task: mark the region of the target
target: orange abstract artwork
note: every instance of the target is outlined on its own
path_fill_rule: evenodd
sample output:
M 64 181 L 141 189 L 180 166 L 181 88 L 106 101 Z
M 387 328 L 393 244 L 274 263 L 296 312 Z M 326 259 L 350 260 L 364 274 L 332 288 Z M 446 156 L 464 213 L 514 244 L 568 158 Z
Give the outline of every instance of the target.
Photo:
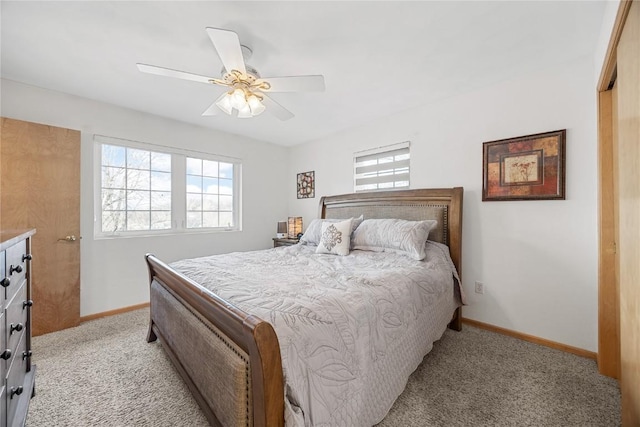
M 526 200 L 565 199 L 565 146 L 566 130 L 557 131 L 487 142 L 483 143 L 483 201 Z

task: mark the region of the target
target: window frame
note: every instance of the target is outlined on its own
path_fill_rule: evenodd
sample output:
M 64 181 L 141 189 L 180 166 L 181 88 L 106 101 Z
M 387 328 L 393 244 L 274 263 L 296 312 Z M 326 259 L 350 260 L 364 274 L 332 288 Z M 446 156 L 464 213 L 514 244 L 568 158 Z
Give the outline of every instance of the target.
M 93 138 L 94 198 L 94 239 L 103 239 L 159 236 L 163 235 L 231 232 L 242 231 L 241 194 L 242 161 L 238 158 L 216 154 L 118 138 L 95 134 Z M 102 144 L 124 147 L 167 154 L 171 155 L 171 227 L 167 229 L 125 230 L 114 232 L 102 232 Z M 232 215 L 235 224 L 231 227 L 212 227 L 186 228 L 187 201 L 186 180 L 186 162 L 187 157 L 233 164 L 233 208 Z
M 353 184 L 354 192 L 358 193 L 367 192 L 388 191 L 409 189 L 411 184 L 410 178 L 411 172 L 411 144 L 409 140 L 402 142 L 361 151 L 355 152 L 353 156 Z M 406 181 L 408 185 L 396 186 L 396 180 L 390 180 L 385 182 L 392 182 L 394 186 L 388 187 L 380 187 L 380 184 L 386 181 L 375 182 L 376 188 L 358 189 L 359 185 L 357 181 L 368 178 L 358 177 L 358 160 L 367 157 L 378 160 L 388 156 L 392 153 L 405 150 L 408 155 L 408 159 L 406 159 L 406 165 L 407 171 L 402 173 L 394 171 L 386 176 L 394 177 L 401 174 L 406 175 L 406 179 L 402 179 L 403 182 Z M 379 178 L 386 175 L 376 175 L 375 178 Z M 371 168 L 379 171 L 384 169 L 378 168 Z M 365 168 L 368 166 L 360 166 L 360 168 Z M 382 164 L 377 162 L 376 166 Z M 394 159 L 392 163 L 398 161 Z M 399 161 L 404 162 L 404 160 Z

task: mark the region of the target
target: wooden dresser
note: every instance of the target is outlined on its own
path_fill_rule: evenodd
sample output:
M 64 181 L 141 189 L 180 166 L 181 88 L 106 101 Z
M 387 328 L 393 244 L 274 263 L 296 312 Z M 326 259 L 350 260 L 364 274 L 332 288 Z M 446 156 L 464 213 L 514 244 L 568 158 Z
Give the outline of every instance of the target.
M 33 303 L 31 299 L 31 252 L 31 238 L 36 230 L 13 230 L 0 232 L 0 400 L 0 427 L 24 426 L 30 399 L 35 393 L 35 365 L 31 365 L 31 307 Z

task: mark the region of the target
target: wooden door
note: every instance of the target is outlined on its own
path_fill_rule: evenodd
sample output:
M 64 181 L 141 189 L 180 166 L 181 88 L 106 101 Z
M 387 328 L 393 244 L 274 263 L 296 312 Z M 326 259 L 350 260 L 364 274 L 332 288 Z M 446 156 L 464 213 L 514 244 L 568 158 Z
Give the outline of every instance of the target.
M 618 183 L 619 205 L 619 246 L 620 268 L 619 275 L 620 295 L 621 376 L 622 416 L 623 426 L 640 426 L 640 1 L 633 1 L 617 47 L 618 125 Z
M 615 378 L 620 378 L 620 345 L 619 292 L 619 262 L 617 246 L 619 233 L 618 228 L 617 137 L 617 86 L 599 93 L 599 139 L 598 154 L 599 188 L 599 273 L 598 353 L 597 357 L 600 373 Z
M 38 335 L 74 326 L 79 323 L 80 311 L 80 131 L 71 130 L 10 119 L 2 118 L 2 131 L 0 141 L 0 228 L 4 230 L 16 228 L 36 228 L 32 243 L 32 298 L 34 302 L 32 313 L 32 334 Z M 65 236 L 75 236 L 75 240 L 65 240 Z

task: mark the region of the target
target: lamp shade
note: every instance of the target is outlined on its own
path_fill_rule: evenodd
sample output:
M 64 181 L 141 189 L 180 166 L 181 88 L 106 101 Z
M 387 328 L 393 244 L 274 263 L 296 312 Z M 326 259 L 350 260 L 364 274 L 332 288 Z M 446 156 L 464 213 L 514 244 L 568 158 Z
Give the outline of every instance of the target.
M 292 238 L 296 238 L 299 233 L 302 233 L 303 222 L 302 221 L 302 217 L 288 217 L 288 237 L 294 239 Z
M 216 104 L 221 110 L 227 114 L 231 115 L 232 113 L 233 107 L 232 107 L 230 99 L 231 99 L 231 95 L 227 93 L 219 100 Z
M 237 109 L 239 110 L 246 106 L 245 92 L 241 89 L 237 88 L 232 92 L 231 96 L 230 103 L 232 107 Z
M 251 115 L 256 116 L 260 114 L 265 110 L 265 106 L 262 103 L 258 97 L 252 94 L 248 97 L 247 102 L 251 110 Z

